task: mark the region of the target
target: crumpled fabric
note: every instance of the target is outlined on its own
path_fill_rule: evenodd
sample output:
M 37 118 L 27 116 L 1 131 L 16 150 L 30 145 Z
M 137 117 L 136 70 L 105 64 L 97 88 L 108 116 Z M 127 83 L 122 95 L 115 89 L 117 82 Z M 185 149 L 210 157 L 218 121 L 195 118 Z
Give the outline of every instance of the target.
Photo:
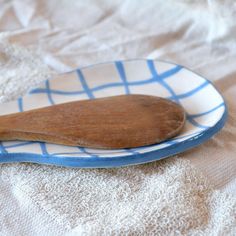
M 0 173 L 2 181 L 1 190 L 1 205 L 3 210 L 0 215 L 1 223 L 1 231 L 3 235 L 44 235 L 154 235 L 234 235 L 236 231 L 236 202 L 235 198 L 225 193 L 213 189 L 206 179 L 194 168 L 187 161 L 180 158 L 172 158 L 153 163 L 130 167 L 107 169 L 74 169 L 28 164 L 3 164 Z M 14 219 L 14 223 L 10 220 Z
M 0 204 L 1 208 L 0 221 L 0 234 L 5 235 L 121 235 L 235 235 L 235 220 L 236 166 L 235 156 L 236 144 L 236 107 L 235 103 L 236 81 L 235 59 L 236 55 L 235 37 L 236 31 L 236 6 L 233 0 L 223 1 L 143 1 L 75 1 L 57 0 L 47 1 L 8 1 L 0 0 L 0 102 L 5 102 L 16 98 L 34 86 L 56 74 L 87 65 L 120 59 L 141 58 L 161 59 L 181 64 L 211 80 L 223 95 L 228 105 L 229 113 L 228 121 L 224 129 L 205 144 L 181 154 L 175 159 L 169 158 L 165 161 L 161 161 L 139 166 L 105 170 L 87 170 L 42 166 L 34 164 L 1 164 Z

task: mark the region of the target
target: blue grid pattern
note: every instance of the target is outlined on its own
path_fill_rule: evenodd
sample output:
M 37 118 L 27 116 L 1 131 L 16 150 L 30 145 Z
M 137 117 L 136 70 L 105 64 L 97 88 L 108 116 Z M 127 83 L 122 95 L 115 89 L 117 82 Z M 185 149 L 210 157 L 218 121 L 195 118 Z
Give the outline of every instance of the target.
M 48 99 L 49 103 L 52 105 L 56 104 L 55 103 L 52 97 L 51 92 L 49 81 L 48 79 L 46 82 L 45 80 L 45 86 Z
M 131 81 L 127 77 L 124 64 L 129 62 L 116 61 L 111 65 L 115 67 L 121 82 L 109 82 L 109 78 L 107 83 L 96 86 L 90 88 L 85 77 L 82 69 L 78 69 L 74 72 L 77 76 L 78 82 L 80 82 L 82 88 L 74 90 L 68 91 L 57 90 L 50 87 L 50 80 L 45 81 L 45 86 L 42 88 L 37 88 L 30 91 L 30 96 L 34 96 L 34 94 L 39 94 L 46 95 L 50 105 L 56 104 L 54 97 L 54 94 L 65 96 L 75 96 L 85 94 L 91 99 L 96 98 L 96 92 L 105 90 L 111 88 L 124 88 L 124 94 L 130 94 L 130 87 L 143 86 L 147 84 L 153 84 L 157 83 L 168 92 L 171 96 L 164 96 L 167 98 L 177 103 L 181 104 L 181 99 L 187 99 L 201 91 L 211 84 L 206 79 L 202 84 L 191 90 L 177 95 L 175 90 L 166 82 L 167 79 L 173 77 L 184 68 L 178 65 L 173 65 L 172 68 L 160 73 L 158 71 L 153 60 L 146 60 L 146 64 L 151 76 L 150 78 L 144 78 L 143 80 Z M 76 154 L 81 157 L 84 154 L 91 157 L 102 157 L 102 154 L 96 154 L 96 152 L 90 152 L 85 148 L 81 147 L 77 147 L 78 151 L 58 152 L 49 152 L 47 146 L 50 145 L 42 142 L 20 142 L 12 144 L 8 142 L 4 145 L 0 141 L 0 153 L 6 153 L 10 150 L 18 147 L 22 147 L 38 143 L 41 149 L 41 154 L 45 156 L 53 155 Z M 184 139 L 191 138 L 210 128 L 210 127 L 199 123 L 196 119 L 198 118 L 212 113 L 225 105 L 222 98 L 222 101 L 216 106 L 206 111 L 196 114 L 189 114 L 187 111 L 187 121 L 192 125 L 198 129 L 198 130 L 190 134 L 176 137 L 164 143 L 168 146 L 181 142 Z M 142 151 L 158 148 L 159 144 L 153 146 L 119 150 L 117 151 L 121 156 L 128 155 L 134 155 L 138 154 Z M 24 99 L 20 98 L 17 100 L 18 110 L 20 112 L 24 111 Z
M 167 84 L 161 76 L 159 76 L 157 72 L 153 61 L 152 60 L 148 60 L 147 63 L 150 70 L 154 79 L 155 77 L 156 79 L 165 89 L 169 91 L 169 92 L 172 96 L 170 99 L 175 102 L 181 105 L 180 99 L 181 97 L 185 97 L 185 98 L 195 94 L 195 93 L 199 91 L 206 86 L 206 85 L 210 83 L 206 81 L 204 84 L 204 86 L 202 85 L 198 87 L 193 90 L 186 93 L 180 95 L 176 95 L 175 91 Z M 188 121 L 193 125 L 197 127 L 205 129 L 210 128 L 207 126 L 205 126 L 198 123 L 193 117 L 189 115 L 187 111 L 186 112 L 186 116 Z M 172 74 L 171 72 L 169 76 L 173 75 Z
M 6 149 L 3 145 L 1 141 L 0 143 L 0 153 L 5 153 L 3 154 L 7 153 Z

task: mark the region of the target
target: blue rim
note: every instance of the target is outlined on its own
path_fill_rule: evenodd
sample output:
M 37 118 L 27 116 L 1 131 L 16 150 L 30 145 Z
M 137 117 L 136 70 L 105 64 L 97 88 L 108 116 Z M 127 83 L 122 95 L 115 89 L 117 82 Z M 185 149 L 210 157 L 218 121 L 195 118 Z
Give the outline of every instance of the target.
M 227 119 L 228 113 L 228 109 L 226 105 L 225 101 L 223 97 L 212 83 L 212 82 L 208 80 L 201 76 L 203 78 L 211 84 L 214 88 L 221 96 L 224 102 L 223 104 L 225 109 L 223 114 L 220 120 L 212 127 L 204 131 L 193 137 L 183 141 L 179 143 L 174 144 L 165 148 L 144 153 L 135 153 L 131 155 L 127 155 L 118 157 L 109 156 L 111 157 L 87 157 L 89 158 L 81 157 L 71 157 L 61 156 L 59 157 L 51 155 L 45 155 L 26 153 L 0 153 L 0 163 L 23 162 L 27 162 L 53 165 L 69 167 L 94 168 L 98 168 L 117 167 L 131 165 L 141 164 L 158 160 L 177 154 L 197 146 L 209 139 L 219 131 L 222 129 Z M 87 68 L 103 64 L 112 63 L 114 62 L 106 62 L 83 67 L 81 69 Z M 178 65 L 174 63 L 161 60 L 154 60 L 156 61 L 168 63 L 174 65 Z M 125 61 L 130 61 L 147 60 L 145 59 L 132 59 L 128 60 L 122 60 Z M 187 68 L 181 65 L 184 68 L 190 71 L 195 74 L 199 75 L 198 74 Z

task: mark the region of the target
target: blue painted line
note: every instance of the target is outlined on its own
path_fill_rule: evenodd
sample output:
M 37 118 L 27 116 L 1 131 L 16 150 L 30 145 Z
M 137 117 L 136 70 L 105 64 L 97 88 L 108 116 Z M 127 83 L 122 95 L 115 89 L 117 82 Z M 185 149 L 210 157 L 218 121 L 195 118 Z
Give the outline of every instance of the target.
M 191 96 L 199 91 L 203 88 L 211 84 L 207 81 L 205 81 L 205 82 L 196 88 L 188 92 L 178 95 L 175 95 L 179 98 L 177 99 L 181 99 Z M 174 98 L 172 95 L 171 97 L 167 97 L 167 99 L 174 99 Z
M 48 97 L 49 102 L 53 105 L 55 104 L 53 100 L 51 95 L 50 88 L 49 80 L 46 80 L 45 83 L 46 88 L 46 92 Z
M 93 92 L 112 87 L 120 87 L 124 86 L 124 83 L 117 82 L 115 83 L 110 83 L 102 85 L 97 86 L 93 88 L 89 89 L 89 91 Z M 81 91 L 64 91 L 52 89 L 50 89 L 50 93 L 54 94 L 63 95 L 79 95 L 84 94 L 87 92 L 83 90 Z M 146 84 L 155 82 L 157 80 L 154 78 L 149 78 L 151 79 L 136 81 L 132 81 L 130 82 L 126 80 L 126 82 L 127 86 L 131 86 L 136 85 L 136 86 L 140 85 L 144 85 Z M 37 88 L 30 91 L 29 94 L 46 93 L 48 92 L 48 89 L 44 88 Z M 167 77 L 169 73 L 165 72 L 159 75 L 159 77 L 163 79 L 167 78 Z M 171 70 L 174 73 L 176 73 L 183 67 L 177 66 Z M 83 74 L 82 77 L 83 79 Z M 81 73 L 81 70 L 80 71 Z
M 50 89 L 50 93 L 52 94 L 65 95 L 81 95 L 87 93 L 84 91 L 64 91 L 52 89 Z M 108 88 L 113 87 L 121 87 L 125 85 L 122 83 L 108 83 L 110 84 L 101 85 L 90 89 L 91 92 L 97 91 Z M 130 86 L 136 86 L 143 85 L 151 83 L 156 82 L 156 78 L 152 78 L 147 80 L 137 81 L 127 82 L 127 85 Z M 195 92 L 196 92 L 202 88 L 197 87 L 191 91 L 183 94 L 178 95 L 179 98 L 184 98 L 190 96 Z M 41 88 L 39 89 L 35 89 L 31 91 L 30 90 L 30 94 L 34 94 L 47 93 L 47 89 Z M 205 86 L 210 83 L 209 82 L 205 82 L 205 83 L 200 86 L 206 87 Z M 173 99 L 172 95 L 171 97 L 165 97 L 168 99 Z
M 187 113 L 186 118 L 192 125 L 193 125 L 197 127 L 203 129 L 207 129 L 211 127 L 204 125 L 200 124 L 190 116 L 189 117 Z
M 50 93 L 52 94 L 65 95 L 79 95 L 87 93 L 84 91 L 62 91 L 58 90 L 50 89 Z M 185 98 L 192 95 L 193 94 L 209 84 L 211 83 L 207 82 L 209 81 L 203 83 L 203 84 L 196 88 L 186 93 L 185 93 L 178 95 L 178 98 Z M 113 87 L 118 87 L 123 86 L 123 83 L 112 83 L 104 85 L 103 85 L 92 88 L 91 91 L 97 91 L 108 88 Z M 134 81 L 126 84 L 130 86 L 135 85 L 142 85 L 150 83 L 156 82 L 156 78 L 152 78 L 147 80 L 141 81 Z M 31 91 L 30 93 L 32 94 L 37 93 L 47 93 L 47 89 L 39 88 L 41 89 L 36 89 Z M 173 96 L 169 97 L 164 97 L 167 99 L 173 100 Z
M 122 83 L 108 83 L 110 84 L 101 85 L 94 88 L 91 90 L 96 91 L 101 90 L 106 88 L 115 87 L 121 87 L 125 85 Z M 131 86 L 135 85 L 136 86 L 140 85 L 144 85 L 146 84 L 155 82 L 155 79 L 151 78 L 150 79 L 138 81 L 127 82 L 127 86 Z
M 47 152 L 46 144 L 43 142 L 39 142 L 41 150 L 42 150 L 42 154 L 44 155 L 48 155 L 48 150 Z
M 106 84 L 95 87 L 90 89 L 92 92 L 97 91 L 108 88 L 115 87 L 122 87 L 123 85 L 123 83 L 108 83 L 110 84 Z
M 115 64 L 117 70 L 119 74 L 119 76 L 123 82 L 124 88 L 125 88 L 125 92 L 126 94 L 130 94 L 129 86 L 128 85 L 126 76 L 123 64 L 121 61 L 116 61 Z
M 178 99 L 175 93 L 172 88 L 168 86 L 169 85 L 165 83 L 161 77 L 160 78 L 157 72 L 153 61 L 151 60 L 147 60 L 147 64 L 150 71 L 153 77 L 156 78 L 157 82 L 159 82 L 172 96 L 174 101 L 178 103 L 179 103 Z M 170 76 L 176 73 L 176 70 L 174 70 L 170 71 L 172 70 L 166 72 L 167 77 L 168 76 Z
M 162 80 L 167 79 L 173 75 L 179 72 L 183 67 L 179 65 L 176 65 L 175 67 L 169 70 L 159 74 L 158 77 Z M 154 72 L 156 72 L 155 65 L 154 66 L 154 61 L 152 61 L 152 63 L 154 67 Z
M 23 102 L 22 97 L 21 97 L 17 99 L 18 107 L 19 112 L 23 112 Z
M 134 85 L 139 86 L 155 82 L 156 80 L 155 78 L 151 78 L 146 80 L 134 81 L 128 82 L 125 75 L 124 76 L 122 75 L 125 80 L 125 86 L 129 87 Z M 114 83 L 110 83 L 102 85 L 100 85 L 90 89 L 88 89 L 90 93 L 95 91 L 97 91 L 108 88 L 113 87 L 120 87 L 124 86 L 124 81 L 122 78 L 123 83 L 118 82 Z M 87 93 L 87 91 L 86 89 L 81 91 L 64 91 L 52 89 L 50 89 L 50 93 L 54 94 L 63 95 L 79 95 Z M 38 89 L 34 89 L 29 92 L 30 94 L 43 93 L 47 93 L 49 89 L 45 88 L 36 88 Z M 76 72 L 80 71 L 80 75 L 79 75 L 81 82 L 82 86 L 88 87 L 81 70 L 76 70 L 78 71 Z M 167 78 L 168 75 L 169 77 L 170 72 L 165 72 L 159 75 L 159 77 L 163 79 Z M 171 73 L 176 73 L 183 67 L 177 66 L 169 71 L 171 71 Z M 90 94 L 90 96 L 93 96 L 93 93 L 92 95 Z M 118 67 L 120 68 L 120 64 Z M 83 83 L 85 83 L 84 86 L 83 85 Z M 123 70 L 121 69 L 120 69 L 121 71 Z M 120 73 L 123 74 L 123 72 Z
M 151 60 L 147 60 L 147 63 L 148 67 L 152 74 L 154 78 L 156 78 L 159 83 L 164 87 L 166 88 L 168 92 L 172 95 L 174 101 L 179 104 L 181 105 L 178 95 L 176 95 L 173 89 L 160 78 L 157 72 L 153 61 Z M 188 116 L 188 113 L 186 113 L 186 117 L 189 122 L 195 126 L 199 128 L 205 129 L 209 128 L 209 126 L 205 126 L 200 124 L 192 118 Z M 173 72 L 169 71 L 165 73 L 169 75 L 167 76 L 171 76 L 174 72 L 175 74 L 175 70 L 171 71 Z
M 1 154 L 5 154 L 8 153 L 4 146 L 2 142 L 0 140 L 0 152 Z
M 188 113 L 186 117 L 188 117 L 186 119 L 193 125 L 197 127 L 203 129 L 207 129 L 211 127 L 209 126 L 203 125 L 198 123 L 197 121 L 192 118 L 188 116 Z
M 65 91 L 50 89 L 50 93 L 52 94 L 65 95 L 76 95 L 85 94 L 85 91 Z M 31 91 L 30 90 L 30 94 L 36 94 L 47 93 L 47 89 L 43 88 L 39 88 L 41 89 L 35 89 Z
M 92 157 L 97 157 L 99 156 L 93 153 L 88 152 L 84 147 L 82 147 L 78 146 L 78 149 L 83 153 L 90 155 Z
M 117 83 L 110 83 L 102 85 L 100 85 L 96 87 L 90 89 L 91 92 L 98 91 L 108 88 L 115 87 L 123 87 L 124 85 L 124 84 L 120 82 L 115 82 Z M 49 91 L 54 94 L 63 95 L 79 95 L 87 93 L 84 90 L 80 91 L 64 91 L 52 89 Z M 151 79 L 139 81 L 127 82 L 127 85 L 130 86 L 134 85 L 139 86 L 137 85 L 142 85 L 155 82 L 155 79 L 151 78 Z M 35 89 L 31 91 L 30 90 L 30 94 L 43 93 L 47 93 L 47 89 L 41 88 L 39 89 Z
M 95 98 L 92 92 L 89 88 L 83 74 L 82 73 L 80 69 L 77 69 L 77 73 L 79 77 L 81 83 L 84 90 L 87 94 L 90 99 L 94 99 Z
M 217 106 L 213 108 L 212 109 L 205 112 L 200 113 L 196 114 L 192 114 L 190 115 L 191 114 L 187 115 L 192 118 L 195 118 L 203 116 L 208 114 L 218 109 L 219 109 L 219 108 L 224 106 L 224 103 L 222 103 Z

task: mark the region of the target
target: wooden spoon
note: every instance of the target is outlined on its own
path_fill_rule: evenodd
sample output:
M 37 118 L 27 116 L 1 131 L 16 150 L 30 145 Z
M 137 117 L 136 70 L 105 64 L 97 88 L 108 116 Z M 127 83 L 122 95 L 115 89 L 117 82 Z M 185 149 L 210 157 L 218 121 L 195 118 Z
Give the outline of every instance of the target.
M 73 146 L 80 146 L 94 148 L 104 148 L 109 149 L 128 148 L 148 145 L 160 142 L 177 135 L 181 130 L 185 121 L 185 113 L 182 107 L 168 100 L 154 96 L 140 95 L 122 95 L 91 100 L 76 101 L 18 113 L 0 116 L 0 140 L 23 140 L 40 141 Z

